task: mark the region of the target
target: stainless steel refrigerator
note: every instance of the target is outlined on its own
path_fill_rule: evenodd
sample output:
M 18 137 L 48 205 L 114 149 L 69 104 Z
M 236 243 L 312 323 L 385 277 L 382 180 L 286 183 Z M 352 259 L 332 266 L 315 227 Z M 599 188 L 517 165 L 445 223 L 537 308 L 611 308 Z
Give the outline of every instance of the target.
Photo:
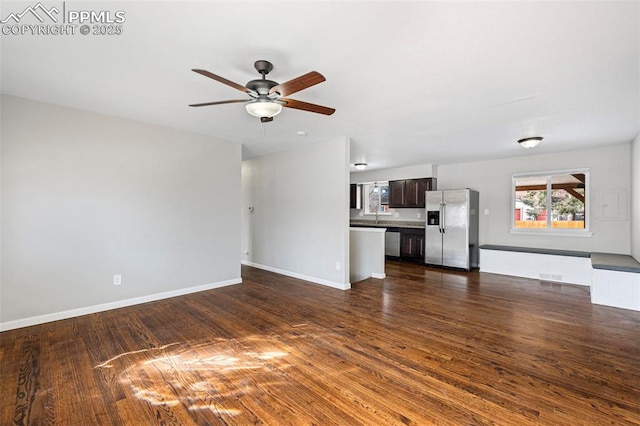
M 479 192 L 468 189 L 450 190 L 426 191 L 425 252 L 425 263 L 429 265 L 463 269 L 468 271 L 478 267 L 479 257 L 478 236 Z

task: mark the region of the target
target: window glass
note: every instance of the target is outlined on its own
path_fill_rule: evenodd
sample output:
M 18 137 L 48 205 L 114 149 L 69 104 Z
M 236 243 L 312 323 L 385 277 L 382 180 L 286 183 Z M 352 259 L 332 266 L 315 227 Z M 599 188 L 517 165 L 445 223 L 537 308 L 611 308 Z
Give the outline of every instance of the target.
M 582 174 L 575 174 L 555 175 L 551 177 L 551 185 L 552 189 L 551 196 L 551 223 L 553 228 L 572 228 L 585 229 L 585 224 L 584 220 L 585 212 L 585 190 L 584 186 L 585 176 L 582 172 Z
M 580 170 L 562 171 L 527 175 L 519 174 L 513 176 L 513 220 L 512 229 L 521 230 L 547 230 L 552 229 L 563 230 L 571 232 L 577 230 L 588 230 L 587 213 L 588 186 L 589 172 L 585 168 Z
M 515 208 L 514 215 L 515 217 L 514 228 L 547 228 L 546 216 L 547 208 L 547 185 L 545 177 L 522 177 L 515 179 Z
M 391 210 L 388 206 L 388 182 L 378 182 L 374 183 L 368 183 L 363 185 L 364 193 L 364 213 L 371 215 L 379 214 L 386 215 L 391 214 Z

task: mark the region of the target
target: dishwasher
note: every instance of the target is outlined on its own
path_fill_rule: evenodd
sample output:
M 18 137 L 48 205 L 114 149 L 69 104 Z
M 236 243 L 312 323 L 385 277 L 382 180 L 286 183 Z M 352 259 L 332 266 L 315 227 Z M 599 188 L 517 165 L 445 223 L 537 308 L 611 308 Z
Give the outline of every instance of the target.
M 385 235 L 385 256 L 389 256 L 399 258 L 400 256 L 400 228 L 387 228 Z

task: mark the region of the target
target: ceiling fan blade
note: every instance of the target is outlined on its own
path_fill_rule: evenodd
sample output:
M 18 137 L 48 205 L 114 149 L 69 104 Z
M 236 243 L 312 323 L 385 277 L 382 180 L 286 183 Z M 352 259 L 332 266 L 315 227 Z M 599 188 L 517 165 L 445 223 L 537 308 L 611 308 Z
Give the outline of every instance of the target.
M 226 79 L 222 77 L 212 73 L 206 70 L 200 69 L 192 69 L 192 71 L 207 77 L 246 93 L 253 93 L 253 91 L 244 86 L 241 85 Z
M 252 99 L 245 99 L 243 100 L 229 100 L 221 101 L 193 104 L 188 105 L 192 107 L 197 107 L 215 105 L 237 103 L 249 102 Z
M 335 109 L 314 104 L 287 98 L 279 98 L 278 100 L 286 103 L 282 105 L 285 107 L 307 111 L 326 115 L 330 115 L 334 113 Z
M 276 92 L 280 94 L 280 96 L 287 96 L 312 86 L 322 82 L 326 80 L 323 75 L 315 71 L 312 71 L 308 73 L 284 83 L 272 87 L 269 92 L 271 94 Z

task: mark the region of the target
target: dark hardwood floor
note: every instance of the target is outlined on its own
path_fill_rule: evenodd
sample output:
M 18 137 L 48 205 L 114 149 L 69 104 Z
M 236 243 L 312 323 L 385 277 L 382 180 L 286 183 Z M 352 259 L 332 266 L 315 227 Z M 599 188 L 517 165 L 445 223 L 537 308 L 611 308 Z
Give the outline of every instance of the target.
M 392 425 L 396 424 L 439 425 L 606 425 L 640 425 L 640 313 L 590 304 L 588 288 L 474 272 L 468 274 L 431 269 L 418 265 L 388 262 L 386 279 L 357 282 L 350 291 L 340 291 L 243 266 L 243 284 L 166 300 L 0 333 L 0 424 L 39 425 L 192 425 L 239 424 Z

